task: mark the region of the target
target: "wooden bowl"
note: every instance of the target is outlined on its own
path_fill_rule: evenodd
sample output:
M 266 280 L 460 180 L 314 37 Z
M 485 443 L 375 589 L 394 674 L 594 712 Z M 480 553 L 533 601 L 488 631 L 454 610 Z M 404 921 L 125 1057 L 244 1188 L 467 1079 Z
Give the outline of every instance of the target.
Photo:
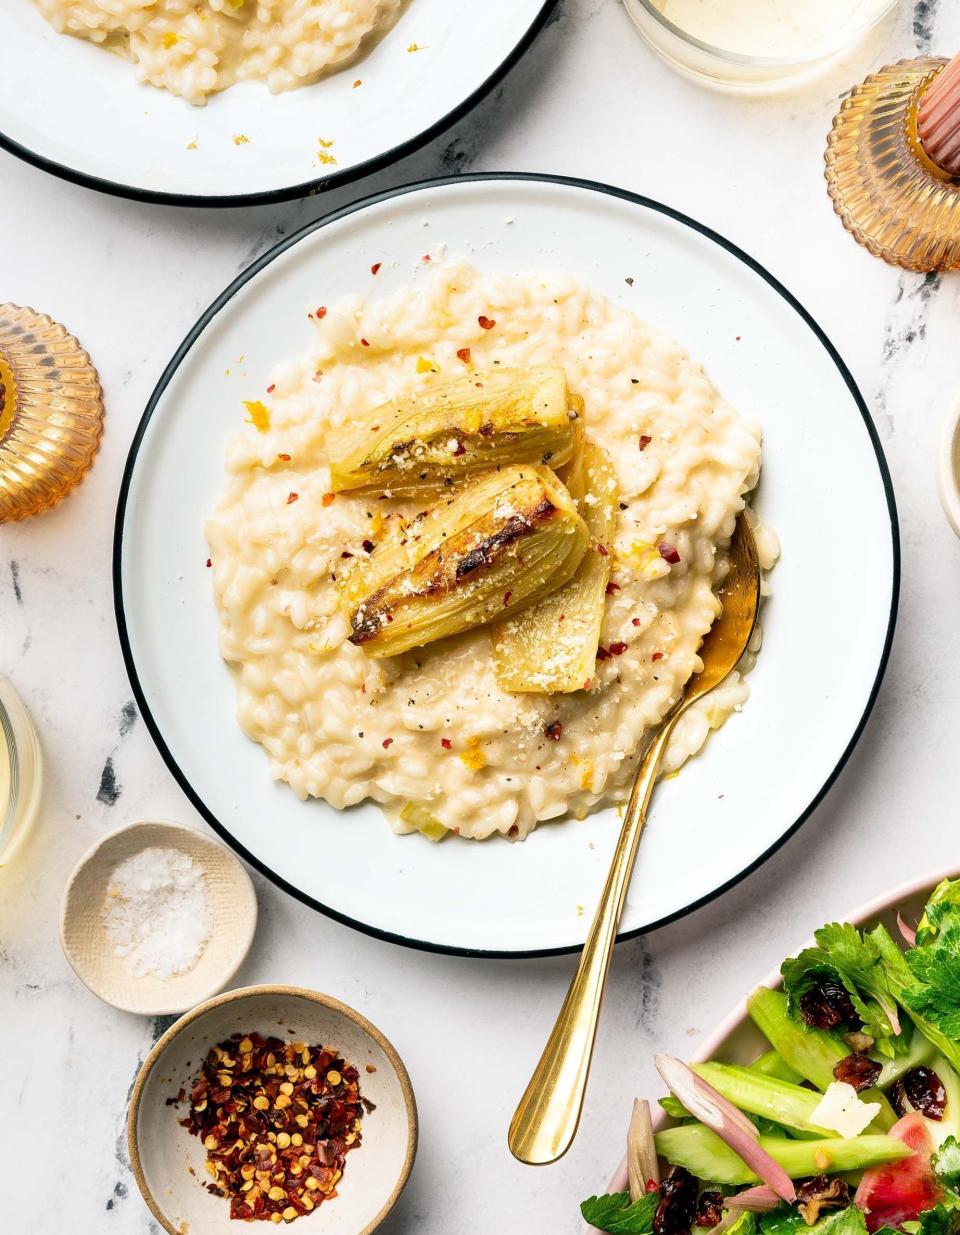
M 348 1154 L 336 1197 L 297 1220 L 297 1231 L 336 1235 L 368 1235 L 379 1227 L 396 1203 L 410 1175 L 417 1147 L 418 1127 L 416 1104 L 408 1074 L 397 1052 L 380 1031 L 356 1011 L 329 996 L 300 987 L 267 985 L 232 990 L 205 1002 L 178 1020 L 159 1040 L 145 1060 L 134 1085 L 127 1119 L 129 1154 L 135 1178 L 151 1213 L 169 1235 L 236 1235 L 241 1225 L 229 1218 L 229 1200 L 206 1191 L 205 1152 L 200 1140 L 178 1124 L 188 1110 L 166 1104 L 183 1087 L 188 1093 L 209 1048 L 236 1032 L 270 1035 L 332 1048 L 360 1070 L 360 1092 L 377 1108 L 363 1118 L 362 1144 Z

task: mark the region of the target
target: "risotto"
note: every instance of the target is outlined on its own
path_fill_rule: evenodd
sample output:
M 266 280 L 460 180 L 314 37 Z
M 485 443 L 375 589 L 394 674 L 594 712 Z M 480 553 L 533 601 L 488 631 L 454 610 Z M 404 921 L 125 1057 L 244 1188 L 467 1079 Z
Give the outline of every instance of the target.
M 425 266 L 416 282 L 386 297 L 312 308 L 315 336 L 310 355 L 277 371 L 264 400 L 249 403 L 249 421 L 228 445 L 226 486 L 207 527 L 223 657 L 236 669 L 239 723 L 265 749 L 274 775 L 303 798 L 318 796 L 339 809 L 370 798 L 382 804 L 397 831 L 411 830 L 399 810 L 412 802 L 462 837 L 525 836 L 541 821 L 585 814 L 599 803 L 625 800 L 644 744 L 698 666 L 697 648 L 719 610 L 714 591 L 725 570 L 724 549 L 760 471 L 760 431 L 739 416 L 678 344 L 567 274 L 507 275 L 480 272 L 465 262 L 450 260 Z M 537 364 L 563 366 L 570 390 L 582 399 L 587 440 L 605 448 L 616 474 L 616 516 L 597 662 L 584 687 L 567 694 L 513 693 L 497 680 L 489 625 L 380 660 L 352 642 L 338 581 L 354 559 L 370 553 L 393 514 L 414 518 L 423 502 L 331 491 L 330 436 L 389 399 L 447 378 Z M 664 770 L 675 771 L 748 696 L 744 678 L 738 672 L 685 715 L 672 738 Z M 771 567 L 777 551 L 772 534 L 757 528 L 762 564 Z
M 247 78 L 264 82 L 276 93 L 314 82 L 325 72 L 354 58 L 367 37 L 388 27 L 404 0 L 34 0 L 42 14 L 58 32 L 86 38 L 133 61 L 138 79 L 176 94 L 195 104 L 204 104 L 209 95 Z

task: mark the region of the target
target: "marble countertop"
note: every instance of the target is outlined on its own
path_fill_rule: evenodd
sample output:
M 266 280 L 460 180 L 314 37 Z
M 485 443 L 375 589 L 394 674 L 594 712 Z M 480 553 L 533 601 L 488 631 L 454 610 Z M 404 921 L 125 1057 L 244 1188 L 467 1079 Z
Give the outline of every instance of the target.
M 903 273 L 873 259 L 847 236 L 832 213 L 821 171 L 825 136 L 842 92 L 877 65 L 920 52 L 953 53 L 960 44 L 960 5 L 904 2 L 881 38 L 810 89 L 778 99 L 748 102 L 706 92 L 674 74 L 636 37 L 619 0 L 565 0 L 528 55 L 492 97 L 446 135 L 377 176 L 319 200 L 230 211 L 195 211 L 138 204 L 74 188 L 0 152 L 0 298 L 46 310 L 78 334 L 100 368 L 108 412 L 102 453 L 81 489 L 51 515 L 0 529 L 0 672 L 10 674 L 32 711 L 46 752 L 47 784 L 41 816 L 28 848 L 0 876 L 0 1051 L 4 1062 L 0 1154 L 9 1178 L 0 1222 L 5 1232 L 158 1233 L 132 1179 L 123 1137 L 126 1101 L 138 1065 L 168 1023 L 114 1012 L 80 985 L 61 954 L 56 928 L 64 878 L 82 851 L 107 830 L 144 817 L 199 824 L 137 716 L 120 655 L 111 602 L 110 555 L 116 494 L 126 453 L 144 404 L 165 362 L 205 305 L 252 259 L 305 221 L 371 191 L 439 174 L 498 168 L 562 173 L 621 184 L 697 217 L 749 251 L 785 283 L 823 326 L 852 370 L 876 419 L 893 474 L 902 522 L 903 584 L 899 625 L 883 689 L 862 740 L 835 787 L 805 826 L 770 861 L 722 899 L 682 921 L 617 949 L 581 1133 L 561 1164 L 537 1171 L 515 1164 L 505 1146 L 506 1126 L 565 991 L 572 960 L 487 962 L 415 953 L 373 940 L 321 917 L 255 876 L 261 913 L 259 933 L 237 982 L 284 981 L 318 987 L 361 1009 L 392 1038 L 409 1066 L 421 1110 L 421 1146 L 411 1182 L 384 1235 L 576 1231 L 578 1200 L 603 1184 L 619 1156 L 631 1097 L 653 1089 L 653 1049 L 687 1054 L 740 994 L 821 923 L 916 873 L 960 861 L 955 816 L 960 770 L 955 748 L 960 550 L 938 507 L 933 466 L 943 419 L 958 396 L 960 280 Z M 857 554 L 839 526 L 828 552 Z M 824 442 L 824 466 L 843 469 Z

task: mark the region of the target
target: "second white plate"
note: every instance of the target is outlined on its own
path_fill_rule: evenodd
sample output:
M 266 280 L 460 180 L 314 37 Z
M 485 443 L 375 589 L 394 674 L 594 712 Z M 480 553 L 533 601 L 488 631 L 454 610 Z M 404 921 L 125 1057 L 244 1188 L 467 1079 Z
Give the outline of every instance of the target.
M 186 205 L 236 205 L 301 197 L 349 181 L 396 161 L 461 117 L 485 95 L 523 54 L 547 19 L 557 0 L 486 0 L 481 4 L 458 4 L 445 0 L 409 0 L 396 23 L 352 64 L 332 72 L 314 84 L 273 96 L 261 82 L 241 82 L 197 107 L 166 91 L 137 82 L 133 64 L 89 42 L 55 32 L 30 0 L 4 0 L 0 5 L 0 145 L 43 169 L 73 181 L 121 196 Z
M 377 278 L 380 294 L 409 279 L 425 248 L 465 254 L 481 267 L 510 271 L 567 269 L 678 339 L 704 366 L 725 396 L 764 428 L 764 468 L 758 507 L 784 546 L 764 618 L 765 639 L 746 705 L 675 778 L 659 786 L 622 925 L 623 935 L 647 930 L 715 896 L 763 860 L 802 822 L 829 787 L 865 723 L 886 662 L 898 600 L 899 555 L 894 500 L 877 435 L 854 382 L 827 338 L 784 288 L 732 244 L 663 206 L 604 186 L 532 176 L 500 175 L 427 183 L 371 199 L 312 225 L 256 262 L 204 314 L 173 359 L 152 397 L 131 450 L 118 509 L 114 562 L 117 617 L 128 670 L 146 722 L 180 785 L 212 826 L 263 873 L 314 907 L 377 935 L 424 948 L 516 956 L 567 950 L 580 944 L 605 876 L 618 825 L 612 808 L 586 820 L 542 825 L 523 845 L 503 842 L 430 844 L 417 837 L 396 837 L 372 804 L 339 813 L 322 802 L 301 803 L 287 786 L 271 782 L 266 757 L 238 729 L 231 672 L 220 659 L 203 524 L 222 483 L 225 442 L 236 426 L 240 401 L 265 388 L 273 364 L 306 352 L 310 337 L 304 306 L 368 288 L 371 262 L 396 258 Z

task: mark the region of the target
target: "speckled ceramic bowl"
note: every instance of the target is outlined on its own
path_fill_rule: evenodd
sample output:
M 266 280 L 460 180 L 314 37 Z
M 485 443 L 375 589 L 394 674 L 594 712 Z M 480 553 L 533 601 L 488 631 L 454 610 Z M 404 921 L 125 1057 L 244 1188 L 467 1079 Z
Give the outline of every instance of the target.
M 361 1094 L 376 1106 L 363 1120 L 362 1144 L 348 1154 L 337 1196 L 303 1217 L 296 1229 L 306 1235 L 368 1235 L 379 1227 L 395 1205 L 409 1177 L 416 1153 L 418 1129 L 416 1105 L 408 1074 L 394 1047 L 375 1026 L 354 1010 L 327 995 L 299 987 L 270 985 L 237 989 L 211 999 L 184 1016 L 161 1037 L 145 1061 L 135 1083 L 128 1114 L 129 1154 L 135 1178 L 154 1217 L 169 1235 L 235 1235 L 241 1225 L 229 1219 L 229 1202 L 206 1191 L 205 1153 L 200 1140 L 178 1125 L 186 1111 L 166 1104 L 182 1087 L 188 1091 L 209 1048 L 236 1032 L 280 1036 L 333 1049 L 359 1069 Z
M 224 846 L 203 833 L 176 823 L 154 821 L 131 824 L 103 838 L 83 856 L 68 881 L 61 907 L 60 939 L 68 962 L 87 987 L 107 1003 L 122 1010 L 151 1016 L 178 1014 L 223 989 L 232 978 L 249 951 L 257 923 L 257 901 L 251 879 L 238 859 Z M 185 973 L 163 979 L 154 975 L 136 976 L 123 956 L 119 956 L 104 919 L 103 908 L 112 875 L 118 864 L 149 847 L 175 849 L 189 856 L 204 872 L 213 920 L 211 935 L 195 965 Z

